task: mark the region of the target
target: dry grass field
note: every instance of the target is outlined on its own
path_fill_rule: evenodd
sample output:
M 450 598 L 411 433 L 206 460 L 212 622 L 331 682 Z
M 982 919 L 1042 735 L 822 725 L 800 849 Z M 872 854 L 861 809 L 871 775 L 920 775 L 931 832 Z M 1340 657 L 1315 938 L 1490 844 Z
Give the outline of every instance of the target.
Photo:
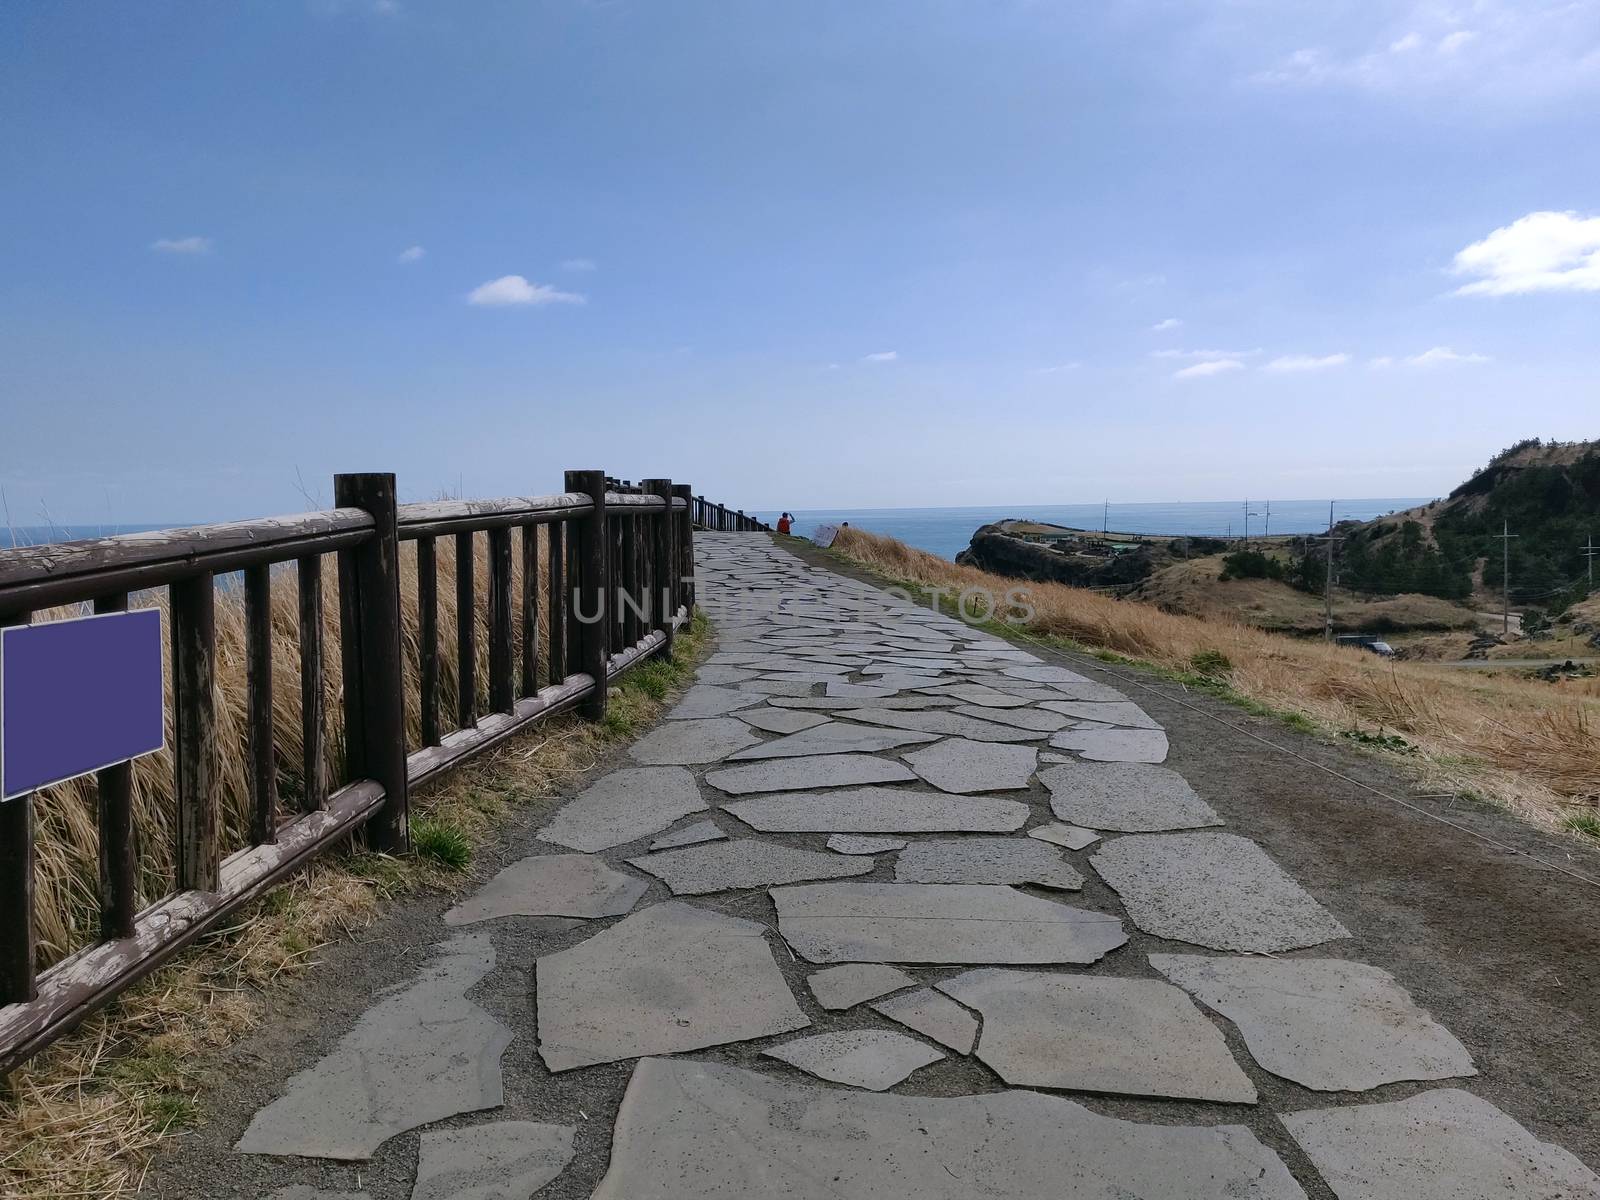
M 1541 825 L 1594 836 L 1600 827 L 1600 680 L 1576 680 L 1558 684 L 1383 660 L 1363 652 L 1270 633 L 1234 620 L 1177 615 L 1134 600 L 1121 600 L 1059 584 L 1022 583 L 954 563 L 850 526 L 841 530 L 832 550 L 895 581 L 952 589 L 978 588 L 997 595 L 1024 586 L 1035 613 L 1022 629 L 1028 636 L 1064 640 L 1089 651 L 1132 659 L 1323 732 L 1391 739 L 1386 753 L 1434 791 L 1469 791 L 1507 806 Z

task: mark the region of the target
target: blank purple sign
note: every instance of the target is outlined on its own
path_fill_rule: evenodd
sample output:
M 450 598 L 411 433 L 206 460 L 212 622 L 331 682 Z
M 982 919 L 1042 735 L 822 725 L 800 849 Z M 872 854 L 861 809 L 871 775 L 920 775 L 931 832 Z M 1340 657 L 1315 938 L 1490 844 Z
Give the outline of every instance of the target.
M 161 611 L 146 609 L 0 630 L 0 798 L 8 799 L 161 749 L 164 743 Z

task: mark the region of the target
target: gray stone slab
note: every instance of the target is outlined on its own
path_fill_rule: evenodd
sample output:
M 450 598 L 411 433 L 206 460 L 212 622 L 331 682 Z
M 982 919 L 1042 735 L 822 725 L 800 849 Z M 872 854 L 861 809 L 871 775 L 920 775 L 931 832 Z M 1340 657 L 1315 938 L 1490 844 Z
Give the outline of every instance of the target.
M 828 718 L 818 713 L 764 706 L 758 709 L 742 711 L 738 714 L 739 718 L 748 724 L 763 731 L 780 734 L 790 734 L 826 723 Z
M 735 752 L 758 744 L 761 740 L 745 722 L 729 717 L 676 721 L 663 724 L 630 746 L 630 753 L 637 762 L 652 765 L 689 765 L 716 762 Z
M 937 694 L 955 698 L 965 705 L 983 708 L 1020 708 L 1030 704 L 1027 698 L 978 683 L 939 685 L 933 690 Z
M 636 1065 L 617 1119 L 607 1171 L 592 1200 L 752 1200 L 756 1196 L 798 1200 L 1037 1200 L 1070 1196 L 1074 1200 L 1306 1200 L 1303 1192 L 1277 1157 L 1242 1126 L 1159 1126 L 1101 1116 L 1063 1098 L 1016 1090 L 956 1098 L 878 1094 L 794 1083 L 731 1067 L 680 1059 L 649 1059 Z
M 1217 831 L 1159 835 L 1130 835 L 1117 838 L 1096 852 L 1091 860 L 1096 871 L 1119 894 L 1134 924 L 1149 934 L 1221 950 L 1267 953 L 1303 948 L 1350 936 L 1347 930 L 1254 843 L 1237 835 Z
M 593 918 L 620 915 L 631 910 L 649 887 L 646 882 L 615 870 L 599 858 L 588 855 L 572 854 L 528 857 L 501 870 L 474 895 L 449 910 L 443 917 L 445 925 L 456 926 L 513 915 Z
M 1034 885 L 1063 890 L 1080 890 L 1084 877 L 1064 860 L 1059 850 L 1039 840 L 1014 837 L 977 837 L 914 841 L 901 851 L 895 865 L 895 880 L 900 883 Z
M 244 1153 L 352 1160 L 367 1160 L 383 1142 L 399 1133 L 462 1113 L 497 1107 L 503 1102 L 500 1058 L 514 1033 L 463 995 L 494 967 L 495 951 L 485 933 L 454 935 L 414 981 L 370 1007 L 329 1054 L 289 1079 L 281 1096 L 257 1112 L 234 1149 Z
M 1069 726 L 1070 718 L 1033 707 L 1022 707 L 1007 709 L 961 704 L 951 711 L 956 715 L 968 716 L 1043 734 L 1061 731 Z
M 882 833 L 937 832 L 1010 832 L 1025 824 L 1029 811 L 1024 803 L 992 797 L 959 797 L 878 787 L 866 787 L 817 793 L 792 793 L 757 797 L 727 803 L 726 810 L 761 832 Z
M 1033 747 L 974 741 L 962 738 L 949 738 L 935 744 L 904 754 L 903 758 L 920 777 L 941 790 L 957 794 L 1026 789 L 1037 765 L 1037 752 Z
M 774 697 L 770 702 L 773 706 L 806 710 L 845 710 L 860 707 L 860 699 L 836 697 L 805 696 L 801 697 Z M 948 697 L 919 695 L 915 696 L 898 695 L 874 701 L 874 708 L 897 710 L 927 710 L 954 707 L 958 701 Z
M 1010 1085 L 1235 1103 L 1256 1103 L 1256 1089 L 1231 1056 L 1221 1033 L 1178 987 L 1156 980 L 981 969 L 939 983 L 937 988 L 981 1013 L 984 1027 L 976 1054 Z
M 1053 695 L 1043 698 L 1047 700 L 1070 700 L 1096 702 L 1116 702 L 1128 700 L 1128 696 L 1111 685 L 1095 682 L 1085 681 L 1083 682 L 1059 682 L 1048 685 Z
M 843 722 L 831 721 L 826 724 L 743 750 L 728 756 L 730 760 L 738 761 L 788 757 L 799 757 L 856 752 L 868 753 L 938 740 L 935 734 L 871 728 Z
M 728 835 L 712 820 L 703 820 L 667 834 L 653 841 L 649 848 L 653 852 L 725 839 Z
M 818 664 L 810 669 L 787 670 L 768 674 L 762 678 L 770 680 L 812 684 L 827 684 L 843 680 L 850 671 L 847 667 L 831 667 Z
M 1018 665 L 1004 668 L 1003 674 L 1010 678 L 1039 683 L 1069 683 L 1078 684 L 1089 682 L 1085 676 L 1063 668 L 1051 665 L 1040 664 L 1036 665 Z
M 756 677 L 757 672 L 748 668 L 720 663 L 710 662 L 700 667 L 696 672 L 696 682 L 711 684 L 732 684 Z
M 1041 740 L 1045 735 L 1038 731 L 1025 730 L 947 711 L 907 711 L 861 708 L 838 714 L 851 720 L 897 729 L 918 731 L 930 735 L 953 736 L 988 742 L 1024 742 Z
M 775 888 L 771 892 L 783 937 L 804 959 L 818 963 L 858 961 L 904 963 L 995 964 L 1092 963 L 1128 941 L 1118 917 L 1074 908 L 1002 886 L 846 882 Z
M 831 1011 L 843 1010 L 895 991 L 915 985 L 915 979 L 896 968 L 884 964 L 850 963 L 818 971 L 808 977 L 807 984 L 820 1005 Z
M 681 767 L 620 768 L 597 780 L 559 810 L 556 816 L 538 833 L 540 840 L 589 852 L 600 851 L 660 832 L 687 815 L 707 809 L 692 775 Z M 681 722 L 663 726 L 659 732 L 686 728 L 696 722 Z
M 899 762 L 864 754 L 841 753 L 772 760 L 708 771 L 705 781 L 723 792 L 735 795 L 886 783 L 914 780 L 917 776 L 910 768 Z
M 745 838 L 692 846 L 628 860 L 631 864 L 665 881 L 674 895 L 695 895 L 821 879 L 841 878 L 868 873 L 876 866 L 870 859 L 801 849 L 761 839 Z
M 870 1004 L 873 1010 L 963 1055 L 970 1054 L 978 1034 L 978 1021 L 970 1012 L 947 996 L 930 988 L 924 988 Z
M 539 1053 L 552 1072 L 646 1055 L 672 1053 L 773 1035 L 805 1027 L 810 1023 L 795 1002 L 765 940 L 764 926 L 678 902 L 668 902 L 643 910 L 574 947 L 536 960 Z
M 506 1121 L 446 1130 L 428 1131 L 421 1135 L 416 1182 L 409 1200 L 528 1200 L 534 1193 L 555 1179 L 573 1158 L 574 1127 L 522 1121 Z
M 781 1044 L 763 1052 L 766 1056 L 779 1060 L 820 1078 L 872 1091 L 882 1091 L 902 1081 L 918 1069 L 944 1058 L 943 1054 L 924 1043 L 889 1030 L 857 1030 L 816 1035 Z
M 887 686 L 855 683 L 841 680 L 827 682 L 824 688 L 824 695 L 829 697 L 850 698 L 861 700 L 886 698 L 897 695 L 900 690 L 898 686 Z
M 1050 791 L 1053 814 L 1064 821 L 1095 829 L 1128 832 L 1151 832 L 1222 825 L 1219 815 L 1196 794 L 1180 774 L 1164 767 L 1142 763 L 1076 763 L 1043 769 L 1038 776 Z
M 763 702 L 760 695 L 710 684 L 696 684 L 688 689 L 678 701 L 665 715 L 666 720 L 697 719 L 722 716 Z
M 1084 701 L 1059 701 L 1045 702 L 1040 706 L 1053 712 L 1079 720 L 1088 720 L 1114 726 L 1149 729 L 1162 729 L 1160 725 L 1137 705 L 1128 700 L 1106 702 Z
M 1104 729 L 1078 729 L 1065 730 L 1052 736 L 1050 742 L 1052 747 L 1077 751 L 1082 758 L 1093 761 L 1115 762 L 1158 763 L 1165 761 L 1168 753 L 1168 741 L 1164 732 L 1153 730 L 1108 728 Z
M 1253 1057 L 1266 1070 L 1317 1091 L 1361 1091 L 1404 1080 L 1433 1080 L 1474 1075 L 1477 1071 L 1465 1047 L 1412 1000 L 1387 972 L 1362 963 L 1333 959 L 1273 959 L 1151 954 L 1150 965 L 1235 1024 Z
M 1565 1200 L 1593 1200 L 1600 1195 L 1600 1178 L 1567 1150 L 1540 1140 L 1488 1101 L 1461 1090 L 1439 1089 L 1394 1102 L 1305 1111 L 1280 1117 L 1339 1200 Z
M 1093 831 L 1068 824 L 1050 823 L 1027 831 L 1028 836 L 1073 850 L 1081 850 L 1099 840 L 1101 835 Z
M 293 1185 L 278 1189 L 266 1195 L 262 1200 L 372 1200 L 368 1192 L 338 1192 L 328 1191 L 305 1185 Z
M 755 695 L 773 697 L 804 697 L 812 695 L 815 685 L 804 681 L 762 678 L 744 681 L 737 684 L 737 688 Z
M 909 843 L 903 838 L 863 835 L 834 834 L 828 838 L 826 844 L 829 849 L 845 854 L 871 855 L 902 849 Z

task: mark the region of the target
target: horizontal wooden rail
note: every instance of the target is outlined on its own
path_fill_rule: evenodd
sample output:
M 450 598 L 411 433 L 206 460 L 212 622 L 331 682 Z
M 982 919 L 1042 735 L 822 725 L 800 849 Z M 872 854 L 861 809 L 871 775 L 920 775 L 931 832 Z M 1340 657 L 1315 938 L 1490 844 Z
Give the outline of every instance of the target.
M 93 603 L 95 612 L 118 612 L 150 602 L 135 593 L 168 588 L 172 769 L 164 785 L 143 764 L 121 764 L 98 772 L 100 941 L 37 970 L 33 937 L 34 795 L 0 805 L 0 897 L 10 905 L 0 926 L 0 1075 L 9 1071 L 317 854 L 360 834 L 372 849 L 402 851 L 409 847 L 408 794 L 542 720 L 576 708 L 593 720 L 604 716 L 608 683 L 654 655 L 671 651 L 675 632 L 694 616 L 692 529 L 763 530 L 762 524 L 664 479 L 615 480 L 598 471 L 579 471 L 556 495 L 398 504 L 392 474 L 336 476 L 336 508 L 320 512 L 0 551 L 0 626 L 53 617 L 42 610 Z M 136 765 L 141 789 L 171 796 L 174 865 L 168 893 L 134 913 L 136 831 L 129 801 Z M 293 586 L 290 621 L 297 621 L 301 752 L 291 764 L 275 744 L 272 601 L 277 589 Z M 224 809 L 219 730 L 241 725 L 246 795 Z M 219 668 L 218 606 L 237 603 L 243 618 L 244 649 Z M 218 721 L 218 669 L 241 669 L 245 698 L 240 720 Z M 324 571 L 329 554 L 337 559 L 338 646 L 325 646 Z M 405 680 L 418 680 L 422 737 L 407 746 Z M 441 630 L 440 570 L 449 570 L 457 603 L 454 631 Z M 245 828 L 223 829 L 222 813 L 243 808 Z M 402 569 L 403 542 L 415 542 L 413 573 Z M 337 653 L 342 675 L 330 678 L 325 654 Z M 74 791 L 49 796 L 53 803 L 78 803 Z M 414 578 L 415 607 L 401 602 Z M 242 586 L 217 577 L 243 571 Z M 442 695 L 454 677 L 453 706 Z M 327 751 L 343 746 L 343 765 Z

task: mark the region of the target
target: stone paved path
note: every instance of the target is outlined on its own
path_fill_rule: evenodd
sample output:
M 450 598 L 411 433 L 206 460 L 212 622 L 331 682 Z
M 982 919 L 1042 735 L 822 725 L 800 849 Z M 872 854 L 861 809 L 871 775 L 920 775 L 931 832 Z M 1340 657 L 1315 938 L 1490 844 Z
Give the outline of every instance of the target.
M 1472 1053 L 1407 994 L 1405 981 L 1361 962 L 1361 926 L 1328 909 L 1167 767 L 1167 734 L 1129 697 L 954 621 L 802 562 L 759 535 L 699 535 L 698 595 L 718 627 L 718 649 L 669 719 L 549 821 L 538 844 L 449 912 L 430 964 L 371 1008 L 248 1123 L 237 1153 L 364 1160 L 386 1139 L 423 1126 L 419 1197 L 561 1196 L 592 1072 L 627 1073 L 597 1196 L 636 1200 L 745 1200 L 750 1197 L 1295 1198 L 1600 1197 L 1600 1179 L 1564 1149 L 1538 1139 L 1474 1090 Z M 481 977 L 507 968 L 492 939 L 518 922 L 542 923 L 532 983 L 539 1087 L 547 1122 L 498 1120 L 508 1030 L 466 995 Z M 282 1196 L 364 1195 L 348 1186 L 321 1191 L 286 1173 Z

